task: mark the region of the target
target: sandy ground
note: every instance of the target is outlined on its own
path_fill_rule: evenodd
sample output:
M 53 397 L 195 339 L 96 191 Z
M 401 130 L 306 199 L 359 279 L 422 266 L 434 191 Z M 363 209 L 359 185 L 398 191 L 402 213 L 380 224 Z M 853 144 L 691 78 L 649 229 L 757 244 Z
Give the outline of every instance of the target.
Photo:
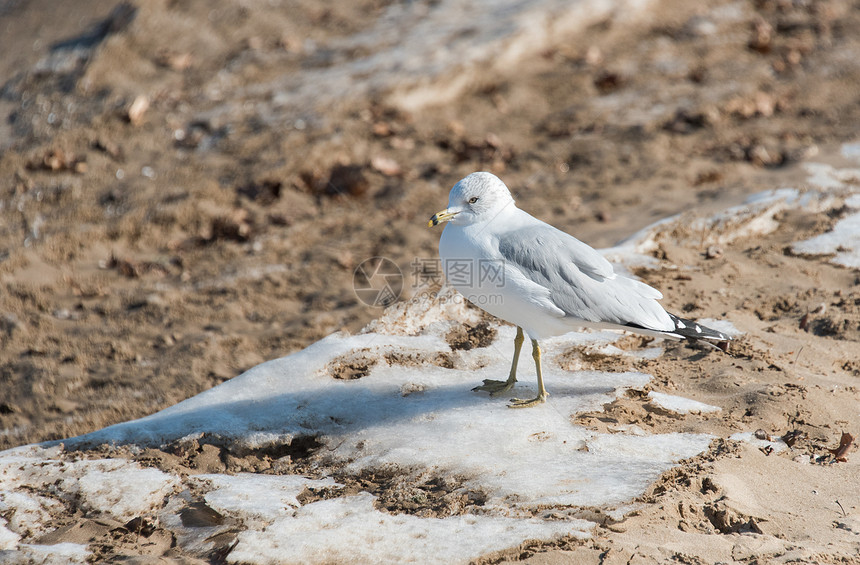
M 839 143 L 855 140 L 860 120 L 856 94 L 860 85 L 860 8 L 848 1 L 719 3 L 704 8 L 673 0 L 658 1 L 637 17 L 607 19 L 501 69 L 480 66 L 436 76 L 432 84 L 337 98 L 284 122 L 249 112 L 271 98 L 275 78 L 320 63 L 305 38 L 323 45 L 369 27 L 385 6 L 380 2 L 297 2 L 278 9 L 226 3 L 214 16 L 199 2 L 154 2 L 118 9 L 110 2 L 85 1 L 45 11 L 55 3 L 35 1 L 0 4 L 2 59 L 0 186 L 0 448 L 67 437 L 154 412 L 231 378 L 262 361 L 291 353 L 338 329 L 356 331 L 381 312 L 360 302 L 353 291 L 353 271 L 366 257 L 387 256 L 407 274 L 404 298 L 410 296 L 414 259 L 434 259 L 438 233 L 424 228 L 427 217 L 444 206 L 450 185 L 473 170 L 493 170 L 512 188 L 521 207 L 595 246 L 607 246 L 657 220 L 678 213 L 715 211 L 764 189 L 804 184 L 803 162 L 813 158 L 837 161 Z M 860 317 L 858 273 L 784 251 L 790 243 L 828 230 L 845 211 L 791 212 L 770 236 L 737 240 L 709 255 L 702 246 L 663 246 L 654 254 L 666 267 L 638 274 L 665 293 L 665 307 L 690 317 L 729 318 L 746 333 L 727 357 L 679 347 L 635 367 L 657 376 L 655 388 L 723 407 L 720 415 L 678 417 L 655 410 L 640 396 L 619 400 L 602 413 L 578 415 L 583 424 L 603 429 L 631 424 L 654 430 L 707 432 L 723 438 L 747 428 L 797 439 L 790 450 L 776 454 L 726 440 L 664 477 L 643 497 L 641 509 L 622 523 L 605 522 L 592 540 L 552 546 L 529 544 L 485 561 L 525 560 L 535 563 L 770 562 L 856 562 L 860 509 L 857 461 L 833 462 L 843 430 L 857 436 Z M 270 453 L 239 457 L 206 447 L 184 453 L 150 452 L 146 460 L 157 466 L 185 465 L 189 471 L 271 470 Z M 104 526 L 98 531 L 103 557 L 135 551 L 135 545 Z M 570 365 L 625 370 L 633 362 L 570 352 Z M 423 99 L 460 84 L 450 103 L 403 108 L 401 101 Z M 385 493 L 385 480 L 368 480 L 366 487 Z M 170 540 L 161 540 L 152 554 L 169 554 Z

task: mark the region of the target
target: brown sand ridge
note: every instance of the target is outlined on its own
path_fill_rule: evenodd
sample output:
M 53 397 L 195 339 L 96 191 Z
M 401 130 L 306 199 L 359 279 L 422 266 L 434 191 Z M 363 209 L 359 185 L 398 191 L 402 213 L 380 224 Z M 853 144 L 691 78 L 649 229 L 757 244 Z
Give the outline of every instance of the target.
M 414 258 L 435 258 L 438 232 L 423 229 L 427 217 L 444 205 L 450 185 L 473 170 L 491 170 L 511 186 L 521 207 L 596 247 L 608 246 L 657 220 L 684 212 L 691 222 L 769 188 L 806 187 L 810 160 L 857 167 L 839 154 L 840 143 L 855 141 L 859 128 L 860 6 L 841 0 L 694 4 L 669 0 L 654 2 L 634 17 L 616 14 L 525 54 L 502 69 L 481 65 L 420 81 L 326 98 L 296 111 L 279 107 L 281 80 L 308 68 L 328 68 L 369 54 L 337 52 L 336 42 L 372 27 L 386 3 L 295 2 L 280 8 L 226 3 L 213 12 L 207 2 L 61 3 L 33 0 L 0 6 L 0 47 L 0 105 L 0 448 L 72 436 L 158 411 L 210 388 L 265 360 L 285 356 L 339 329 L 357 331 L 382 312 L 356 300 L 352 272 L 366 258 L 384 255 L 411 277 Z M 487 563 L 522 560 L 533 563 L 860 563 L 860 460 L 852 446 L 839 450 L 844 432 L 859 438 L 860 284 L 857 271 L 790 252 L 790 244 L 830 230 L 848 211 L 835 204 L 816 211 L 793 209 L 776 214 L 776 231 L 724 240 L 681 227 L 650 251 L 658 265 L 635 273 L 664 293 L 666 308 L 691 318 L 727 318 L 744 333 L 724 356 L 672 344 L 652 361 L 575 349 L 564 357 L 570 368 L 635 369 L 655 375 L 651 388 L 721 407 L 720 413 L 682 415 L 661 409 L 641 390 L 574 419 L 594 429 L 710 433 L 716 437 L 709 451 L 664 474 L 623 522 L 604 518 L 591 539 L 531 543 L 482 559 Z M 194 442 L 138 452 L 121 448 L 78 455 L 125 457 L 182 474 L 217 472 L 311 473 L 316 444 L 301 444 L 287 452 L 231 453 L 228 448 Z M 80 510 L 56 518 L 40 543 L 87 542 L 99 560 L 138 555 L 195 563 L 156 522 L 107 522 Z M 374 492 L 389 511 L 443 517 L 480 504 L 481 492 L 454 496 L 459 479 L 405 485 L 398 476 L 353 477 L 345 488 Z M 201 508 L 192 518 L 224 527 L 207 560 L 221 563 L 236 537 L 231 524 Z M 449 336 L 461 348 L 480 346 L 494 327 L 472 325 Z M 726 438 L 741 431 L 791 443 L 781 451 Z M 450 365 L 451 358 L 411 359 L 400 356 L 385 363 Z M 338 378 L 352 378 L 368 367 L 357 357 Z M 630 336 L 621 345 L 636 351 L 644 341 Z M 426 102 L 443 91 L 450 94 L 442 106 Z M 417 488 L 427 504 L 412 507 Z

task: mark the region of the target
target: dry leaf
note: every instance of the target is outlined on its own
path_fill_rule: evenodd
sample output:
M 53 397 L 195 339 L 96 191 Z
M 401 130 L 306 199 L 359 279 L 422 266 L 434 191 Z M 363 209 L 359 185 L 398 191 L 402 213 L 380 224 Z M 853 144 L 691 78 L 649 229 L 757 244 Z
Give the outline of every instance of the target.
M 839 446 L 835 449 L 828 449 L 833 454 L 836 461 L 841 462 L 847 462 L 847 454 L 851 447 L 854 440 L 853 436 L 847 432 L 843 432 L 840 441 Z

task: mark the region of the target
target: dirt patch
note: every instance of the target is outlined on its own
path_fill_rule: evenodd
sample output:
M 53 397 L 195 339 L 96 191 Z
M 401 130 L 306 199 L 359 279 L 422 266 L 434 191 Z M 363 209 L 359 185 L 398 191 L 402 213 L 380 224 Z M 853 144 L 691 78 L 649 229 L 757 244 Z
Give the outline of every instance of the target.
M 630 432 L 633 425 L 650 431 L 656 429 L 667 429 L 677 425 L 677 420 L 685 417 L 681 415 L 654 409 L 649 405 L 646 391 L 629 390 L 622 397 L 604 405 L 603 410 L 596 412 L 586 412 L 575 415 L 574 421 L 578 424 L 603 433 L 619 433 Z
M 453 357 L 447 352 L 430 353 L 422 351 L 394 350 L 383 354 L 378 358 L 370 355 L 370 350 L 365 349 L 343 355 L 328 363 L 326 371 L 333 378 L 341 380 L 349 380 L 362 378 L 368 376 L 373 367 L 382 361 L 391 366 L 417 367 L 433 365 L 445 368 L 454 368 L 455 364 Z
M 559 366 L 563 369 L 569 371 L 584 370 L 621 371 L 631 370 L 644 364 L 644 359 L 637 358 L 632 356 L 619 355 L 617 351 L 602 351 L 587 347 L 574 347 L 563 353 L 557 359 Z M 621 339 L 625 341 L 641 341 L 635 339 L 629 340 L 625 337 Z
M 176 543 L 174 535 L 168 530 L 157 525 L 157 521 L 151 517 L 136 517 L 123 524 L 102 517 L 94 519 L 82 517 L 71 517 L 65 525 L 38 539 L 35 543 L 50 545 L 60 543 L 74 543 L 87 545 L 92 552 L 92 560 L 109 562 L 132 556 L 142 556 L 156 558 L 169 554 L 170 550 Z
M 383 355 L 384 360 L 391 366 L 396 365 L 407 367 L 415 367 L 426 366 L 430 364 L 441 367 L 450 369 L 454 368 L 455 364 L 453 357 L 448 353 L 444 352 L 440 352 L 433 354 L 429 354 L 426 352 L 392 351 Z
M 95 459 L 110 457 L 127 458 L 147 467 L 152 467 L 182 476 L 209 473 L 235 474 L 240 473 L 287 474 L 312 477 L 331 476 L 341 485 L 337 487 L 307 488 L 298 496 L 299 503 L 305 504 L 360 492 L 368 492 L 377 496 L 376 508 L 392 513 L 406 513 L 422 517 L 443 517 L 469 513 L 482 506 L 487 498 L 485 493 L 465 486 L 462 479 L 414 469 L 387 468 L 363 470 L 356 475 L 344 471 L 345 463 L 332 461 L 319 449 L 324 446 L 315 438 L 309 436 L 294 439 L 292 444 L 240 452 L 215 445 L 205 438 L 176 442 L 161 449 L 148 448 L 141 452 L 127 447 L 105 447 L 79 452 L 70 452 L 71 456 Z
M 356 477 L 341 477 L 347 487 L 372 493 L 378 497 L 375 503 L 376 508 L 394 514 L 404 513 L 426 518 L 440 518 L 469 513 L 483 505 L 488 497 L 484 493 L 464 487 L 463 481 L 455 477 L 436 475 L 401 469 L 364 470 Z
M 363 378 L 369 375 L 371 368 L 378 363 L 378 359 L 372 357 L 368 355 L 370 350 L 366 349 L 355 352 L 351 352 L 333 360 L 328 364 L 327 371 L 333 378 L 341 380 L 350 380 Z
M 315 436 L 300 436 L 287 443 L 258 448 L 238 447 L 232 442 L 223 438 L 205 436 L 173 442 L 162 447 L 141 449 L 135 446 L 113 446 L 105 445 L 89 450 L 68 452 L 70 456 L 90 459 L 121 458 L 132 460 L 146 467 L 151 467 L 182 476 L 206 473 L 221 473 L 234 474 L 244 472 L 275 474 L 294 474 L 298 468 L 310 473 L 307 464 L 323 446 Z
M 487 347 L 494 342 L 498 332 L 495 327 L 485 320 L 473 326 L 471 325 L 460 326 L 450 331 L 445 337 L 452 350 L 470 350 L 476 348 Z

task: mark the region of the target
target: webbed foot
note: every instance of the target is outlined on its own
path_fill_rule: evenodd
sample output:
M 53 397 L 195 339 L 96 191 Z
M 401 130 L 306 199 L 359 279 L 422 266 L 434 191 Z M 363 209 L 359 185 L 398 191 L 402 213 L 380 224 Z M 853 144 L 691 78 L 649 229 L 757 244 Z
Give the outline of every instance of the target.
M 480 391 L 489 392 L 491 397 L 494 397 L 505 393 L 512 389 L 516 381 L 516 378 L 505 381 L 486 379 L 483 380 L 483 385 L 480 385 L 473 388 L 472 391 Z
M 522 399 L 513 398 L 508 406 L 510 408 L 523 408 L 532 407 L 541 404 L 545 402 L 549 394 L 545 392 L 536 397 L 528 400 Z

